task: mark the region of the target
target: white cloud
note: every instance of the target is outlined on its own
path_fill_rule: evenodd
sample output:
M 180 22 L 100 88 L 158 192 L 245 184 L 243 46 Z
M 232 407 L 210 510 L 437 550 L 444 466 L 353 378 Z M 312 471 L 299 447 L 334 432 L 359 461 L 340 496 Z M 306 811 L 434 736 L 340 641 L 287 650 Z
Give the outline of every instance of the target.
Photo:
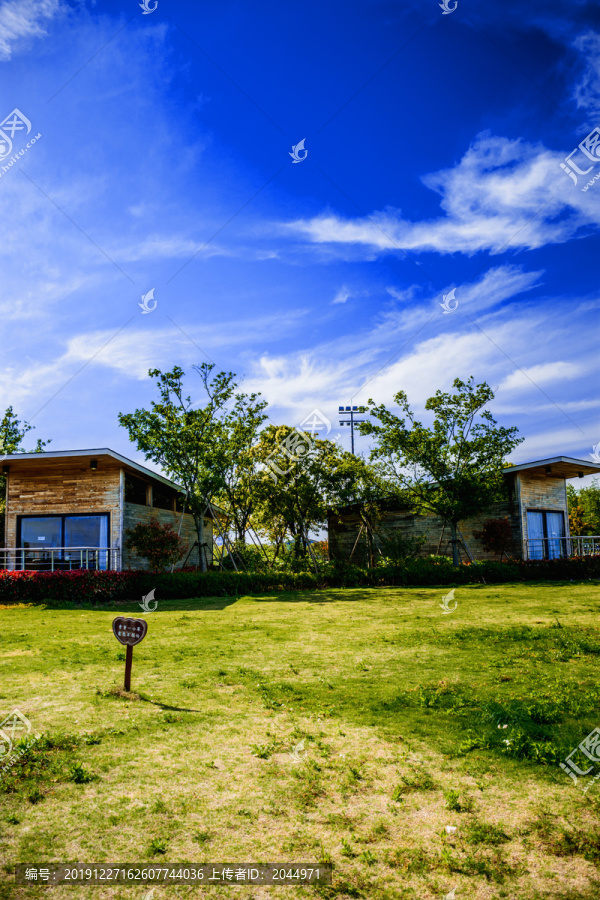
M 37 37 L 47 34 L 41 24 L 64 10 L 62 0 L 9 0 L 0 6 L 0 60 L 6 61 L 11 58 L 14 44 L 21 38 L 28 37 Z
M 532 380 L 536 385 L 541 386 L 573 379 L 582 374 L 582 367 L 578 364 L 565 361 L 558 361 L 554 362 L 541 364 L 511 372 L 499 387 L 504 390 L 517 390 L 530 389 Z
M 337 292 L 331 304 L 343 304 L 347 302 L 351 295 L 350 291 L 345 287 L 341 287 Z
M 581 79 L 575 87 L 573 95 L 578 107 L 587 111 L 589 117 L 587 122 L 591 125 L 597 125 L 600 117 L 600 33 L 589 31 L 579 36 L 574 42 L 574 46 L 585 61 L 585 70 Z
M 410 222 L 394 209 L 373 212 L 369 217 L 346 219 L 332 212 L 325 212 L 309 219 L 300 219 L 281 225 L 284 231 L 302 235 L 313 244 L 358 245 L 380 253 L 402 251 L 433 251 L 445 254 L 460 252 L 471 255 L 484 249 L 496 254 L 508 249 L 533 249 L 548 244 L 564 242 L 578 235 L 585 226 L 600 224 L 598 209 L 563 173 L 558 165 L 566 154 L 551 151 L 539 144 L 493 136 L 486 132 L 479 135 L 456 166 L 424 177 L 424 184 L 440 195 L 440 205 L 445 215 L 428 221 Z

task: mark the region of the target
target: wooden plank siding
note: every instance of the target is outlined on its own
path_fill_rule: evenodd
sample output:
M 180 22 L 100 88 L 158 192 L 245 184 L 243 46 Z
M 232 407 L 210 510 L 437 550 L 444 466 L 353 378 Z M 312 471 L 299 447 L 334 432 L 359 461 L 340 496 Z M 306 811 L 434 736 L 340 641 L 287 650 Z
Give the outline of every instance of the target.
M 7 547 L 17 547 L 17 516 L 26 515 L 85 514 L 109 514 L 109 546 L 115 548 L 120 548 L 120 466 L 105 464 L 94 470 L 90 469 L 90 459 L 65 458 L 41 460 L 39 464 L 29 461 L 26 466 L 12 465 L 8 479 L 6 511 L 5 542 Z
M 130 473 L 145 482 L 147 503 L 151 503 L 154 484 L 164 492 L 165 484 L 150 477 L 141 477 L 139 471 L 127 468 L 106 455 L 99 456 L 96 469 L 90 468 L 90 457 L 73 457 L 51 458 L 40 454 L 40 460 L 12 461 L 7 482 L 5 525 L 5 546 L 12 549 L 18 546 L 18 517 L 32 516 L 103 514 L 109 514 L 109 529 L 108 546 L 121 551 L 121 568 L 148 569 L 148 562 L 123 549 L 123 534 L 126 529 L 154 518 L 164 524 L 169 523 L 177 532 L 182 514 L 176 511 L 177 490 L 173 487 L 166 490 L 172 494 L 172 510 L 125 502 L 125 478 Z M 197 539 L 193 517 L 185 512 L 181 526 L 181 536 L 187 547 L 184 557 Z M 207 518 L 205 522 L 205 533 L 208 546 L 208 564 L 212 564 L 212 520 Z M 187 565 L 196 565 L 199 561 L 198 547 L 190 555 Z

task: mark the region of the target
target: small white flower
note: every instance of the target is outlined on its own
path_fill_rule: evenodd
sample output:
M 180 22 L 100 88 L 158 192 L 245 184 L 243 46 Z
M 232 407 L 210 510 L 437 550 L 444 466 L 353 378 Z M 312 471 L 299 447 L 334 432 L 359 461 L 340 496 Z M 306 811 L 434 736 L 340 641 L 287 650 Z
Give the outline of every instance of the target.
M 457 829 L 457 827 L 456 826 L 452 826 L 447 825 L 445 828 L 446 833 L 450 834 L 454 833 Z

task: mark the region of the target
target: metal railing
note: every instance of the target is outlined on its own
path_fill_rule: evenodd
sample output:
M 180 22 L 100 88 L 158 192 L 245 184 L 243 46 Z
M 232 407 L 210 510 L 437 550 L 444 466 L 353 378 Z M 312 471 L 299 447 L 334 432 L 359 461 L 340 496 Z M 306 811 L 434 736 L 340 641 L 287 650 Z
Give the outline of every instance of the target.
M 120 569 L 120 551 L 114 548 L 70 547 L 45 548 L 0 548 L 0 569 L 12 571 L 32 570 L 45 571 L 58 571 L 84 569 L 91 570 L 111 570 Z
M 525 559 L 548 559 L 600 555 L 600 536 L 572 536 L 568 537 L 555 537 L 524 540 Z

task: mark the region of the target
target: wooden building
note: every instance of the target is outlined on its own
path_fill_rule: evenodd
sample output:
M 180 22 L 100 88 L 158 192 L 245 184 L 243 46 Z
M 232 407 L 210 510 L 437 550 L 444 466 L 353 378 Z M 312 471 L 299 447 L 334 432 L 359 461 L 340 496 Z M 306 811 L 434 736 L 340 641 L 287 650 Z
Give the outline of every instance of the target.
M 126 550 L 123 545 L 124 534 L 128 528 L 156 517 L 161 523 L 170 523 L 180 534 L 189 551 L 187 565 L 196 565 L 199 561 L 197 538 L 193 517 L 183 510 L 184 492 L 177 484 L 109 449 L 10 454 L 2 459 L 2 471 L 6 478 L 5 547 L 0 553 L 0 568 L 19 569 L 57 569 L 90 568 L 109 569 L 148 569 L 147 561 Z M 207 563 L 212 564 L 212 517 L 206 516 L 205 523 Z
M 512 555 L 526 559 L 539 559 L 586 553 L 600 553 L 600 537 L 580 538 L 570 536 L 566 484 L 568 479 L 600 472 L 600 464 L 563 457 L 557 457 L 506 467 L 506 500 L 496 503 L 476 517 L 459 523 L 462 554 L 470 553 L 474 559 L 496 558 L 493 553 L 486 552 L 476 535 L 488 519 L 507 518 L 510 524 L 513 544 Z M 452 555 L 449 529 L 436 515 L 418 515 L 389 503 L 384 505 L 377 528 L 379 535 L 385 537 L 395 532 L 406 538 L 423 537 L 425 541 L 419 555 Z M 364 565 L 368 558 L 367 536 L 357 507 L 349 507 L 340 514 L 330 512 L 328 520 L 330 555 L 332 559 L 350 560 Z M 376 549 L 382 542 L 376 533 L 373 541 Z

